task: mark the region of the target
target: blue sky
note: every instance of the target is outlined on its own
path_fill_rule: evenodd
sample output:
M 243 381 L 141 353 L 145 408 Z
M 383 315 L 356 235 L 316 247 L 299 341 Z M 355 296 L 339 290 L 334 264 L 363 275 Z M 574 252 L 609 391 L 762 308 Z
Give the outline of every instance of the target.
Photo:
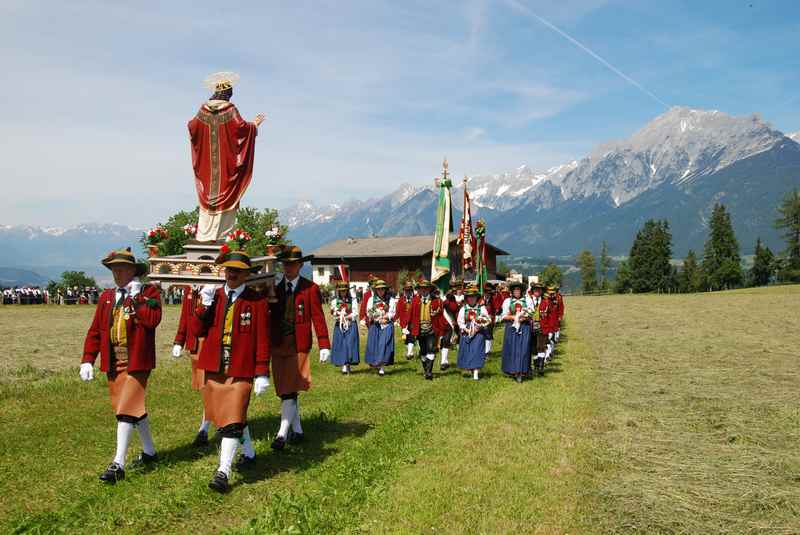
M 0 205 L 0 224 L 69 225 L 86 222 L 118 222 L 144 228 L 196 203 L 185 124 L 207 96 L 201 82 L 210 71 L 235 70 L 242 75 L 233 100 L 247 119 L 262 111 L 269 116 L 259 133 L 253 182 L 243 203 L 260 207 L 284 207 L 302 198 L 322 202 L 386 194 L 402 182 L 431 183 L 445 154 L 455 175 L 501 172 L 526 164 L 538 170 L 582 157 L 597 143 L 628 136 L 670 106 L 682 105 L 742 115 L 757 112 L 782 132 L 800 131 L 800 2 L 744 0 L 690 2 L 574 0 L 467 0 L 458 2 L 320 1 L 211 3 L 5 0 L 0 7 L 0 60 L 4 73 L 7 103 L 0 127 L 0 175 L 5 192 Z

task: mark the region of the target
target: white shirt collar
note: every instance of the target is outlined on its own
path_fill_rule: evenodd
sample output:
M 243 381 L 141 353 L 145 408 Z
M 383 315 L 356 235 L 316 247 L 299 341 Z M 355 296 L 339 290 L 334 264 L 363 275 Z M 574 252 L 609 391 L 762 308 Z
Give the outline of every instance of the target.
M 291 283 L 293 291 L 297 289 L 300 277 L 300 275 L 298 275 L 298 276 L 291 280 L 286 279 L 287 284 Z
M 231 290 L 227 284 L 224 285 L 224 292 L 227 297 L 232 290 L 233 294 L 232 303 L 239 297 L 246 287 L 246 285 L 242 284 L 235 289 Z
M 125 286 L 123 287 L 117 287 L 115 290 L 116 295 L 119 296 L 121 290 L 125 290 L 127 296 L 131 295 L 131 285 L 137 281 L 135 279 L 131 281 Z

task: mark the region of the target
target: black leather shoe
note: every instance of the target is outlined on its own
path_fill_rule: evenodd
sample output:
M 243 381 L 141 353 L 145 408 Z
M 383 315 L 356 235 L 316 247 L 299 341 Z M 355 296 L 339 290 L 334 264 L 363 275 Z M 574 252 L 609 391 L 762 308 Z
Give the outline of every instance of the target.
M 114 484 L 118 481 L 124 480 L 125 476 L 125 470 L 118 464 L 112 461 L 108 466 L 104 472 L 99 476 L 99 479 L 104 482 L 110 484 Z
M 303 442 L 304 440 L 304 433 L 298 433 L 290 430 L 288 438 L 288 443 L 291 444 L 298 444 Z
M 237 459 L 233 466 L 234 470 L 241 471 L 246 470 L 250 468 L 255 465 L 256 460 L 256 456 L 248 457 L 242 453 Z
M 220 493 L 225 493 L 229 491 L 230 487 L 227 475 L 223 472 L 217 471 L 212 479 L 208 484 L 209 488 L 210 488 Z
M 158 455 L 156 454 L 151 455 L 141 452 L 131 463 L 131 467 L 143 467 L 152 465 L 158 461 Z
M 209 443 L 208 435 L 206 431 L 199 431 L 196 436 L 192 443 L 192 447 L 208 447 Z
M 278 436 L 276 436 L 276 437 L 271 444 L 270 448 L 276 451 L 281 451 L 285 448 L 286 444 L 286 439 L 282 437 Z
M 450 368 L 450 364 L 448 363 L 444 363 L 440 365 L 440 369 L 441 371 L 445 371 L 449 369 Z
M 427 359 L 423 357 L 422 360 L 423 362 L 424 376 L 426 380 L 432 380 L 433 378 L 432 372 L 433 366 L 433 361 Z

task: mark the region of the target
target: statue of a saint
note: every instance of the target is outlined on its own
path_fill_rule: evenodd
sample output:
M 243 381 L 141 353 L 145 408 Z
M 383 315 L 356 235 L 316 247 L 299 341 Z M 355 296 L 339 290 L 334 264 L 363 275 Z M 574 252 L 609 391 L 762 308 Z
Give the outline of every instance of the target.
M 218 241 L 233 229 L 240 201 L 250 182 L 253 172 L 255 140 L 258 128 L 265 118 L 263 114 L 257 115 L 252 123 L 243 120 L 234 104 L 230 102 L 234 86 L 239 80 L 238 74 L 230 72 L 219 72 L 211 75 L 205 80 L 205 86 L 213 92 L 211 98 L 203 104 L 195 117 L 188 123 L 196 188 L 199 201 L 199 219 L 196 239 L 201 242 Z

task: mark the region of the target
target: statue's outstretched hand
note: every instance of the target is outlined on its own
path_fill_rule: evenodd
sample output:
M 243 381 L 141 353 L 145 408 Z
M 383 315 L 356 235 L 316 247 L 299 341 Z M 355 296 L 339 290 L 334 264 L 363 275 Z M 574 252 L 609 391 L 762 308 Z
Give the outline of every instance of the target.
M 253 122 L 258 127 L 264 121 L 266 117 L 264 113 L 259 113 L 255 118 Z

